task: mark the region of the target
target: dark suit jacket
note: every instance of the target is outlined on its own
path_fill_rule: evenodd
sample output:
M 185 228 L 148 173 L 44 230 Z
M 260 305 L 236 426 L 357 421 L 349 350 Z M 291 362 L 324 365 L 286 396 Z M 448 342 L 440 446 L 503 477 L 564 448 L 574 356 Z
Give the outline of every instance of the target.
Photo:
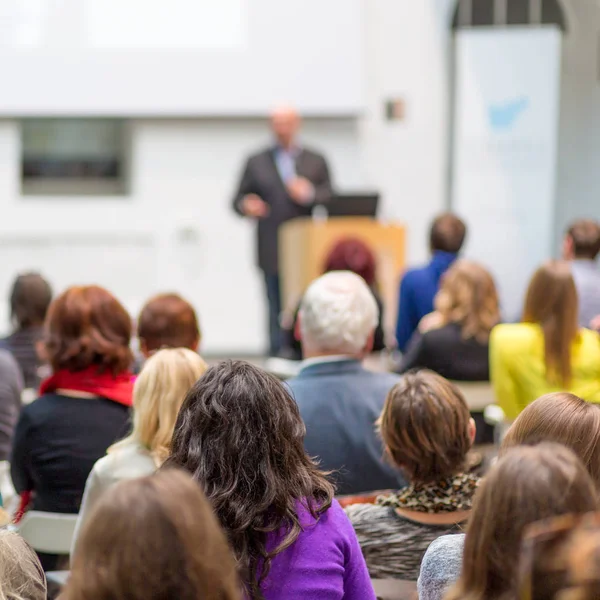
M 398 376 L 387 373 L 374 373 L 364 369 L 357 360 L 342 360 L 311 365 L 304 368 L 297 377 L 288 382 L 306 426 L 305 448 L 309 455 L 318 459 L 323 470 L 334 471 L 333 478 L 337 485 L 337 494 L 356 494 L 375 490 L 398 489 L 406 484 L 397 470 L 388 465 L 383 458 L 383 445 L 376 431 L 375 423 L 381 413 L 387 393 L 400 380 Z
M 429 331 L 421 336 L 414 339 L 403 359 L 399 370 L 400 374 L 413 369 L 428 369 L 436 372 L 446 378 L 457 381 L 490 381 L 489 362 L 489 343 L 482 344 L 473 338 L 466 340 L 462 338 L 460 326 L 454 322 L 443 327 Z
M 294 218 L 310 216 L 313 205 L 300 206 L 291 199 L 279 174 L 275 160 L 275 148 L 272 147 L 250 157 L 246 164 L 238 190 L 233 201 L 233 208 L 238 214 L 242 214 L 240 204 L 246 194 L 256 194 L 270 206 L 270 213 L 266 218 L 259 220 L 257 229 L 258 245 L 258 265 L 267 274 L 278 274 L 278 231 L 281 224 Z M 329 199 L 332 193 L 329 169 L 324 157 L 310 150 L 302 149 L 296 161 L 296 169 L 298 176 L 308 179 L 315 187 L 315 203 L 323 203 Z

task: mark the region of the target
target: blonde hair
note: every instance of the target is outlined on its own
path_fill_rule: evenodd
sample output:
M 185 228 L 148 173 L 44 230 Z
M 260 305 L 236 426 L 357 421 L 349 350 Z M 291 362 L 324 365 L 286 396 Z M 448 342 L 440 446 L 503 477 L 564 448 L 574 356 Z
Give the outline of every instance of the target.
M 457 323 L 461 326 L 463 339 L 475 338 L 479 343 L 487 343 L 492 329 L 500 320 L 499 300 L 494 280 L 488 271 L 479 264 L 466 260 L 459 260 L 449 269 L 443 278 L 440 290 L 435 299 L 435 309 L 442 317 L 444 324 Z
M 36 554 L 23 538 L 16 533 L 3 529 L 0 533 L 0 600 L 46 600 L 46 581 L 43 569 Z
M 207 369 L 207 364 L 196 352 L 183 348 L 161 350 L 147 360 L 134 385 L 133 397 L 134 415 L 132 433 L 125 439 L 109 448 L 108 454 L 128 444 L 137 443 L 148 449 L 158 468 L 165 461 L 169 454 L 172 435 L 178 413 L 188 391 Z

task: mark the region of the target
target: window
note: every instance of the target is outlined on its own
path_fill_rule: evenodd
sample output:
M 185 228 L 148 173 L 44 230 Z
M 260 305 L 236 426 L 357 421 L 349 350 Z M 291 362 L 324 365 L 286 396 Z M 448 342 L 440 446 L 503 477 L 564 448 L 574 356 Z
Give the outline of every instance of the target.
M 127 146 L 126 125 L 124 121 L 115 119 L 74 119 L 37 118 L 23 120 L 21 124 L 22 138 L 22 154 L 21 167 L 22 191 L 24 195 L 124 195 L 127 191 Z

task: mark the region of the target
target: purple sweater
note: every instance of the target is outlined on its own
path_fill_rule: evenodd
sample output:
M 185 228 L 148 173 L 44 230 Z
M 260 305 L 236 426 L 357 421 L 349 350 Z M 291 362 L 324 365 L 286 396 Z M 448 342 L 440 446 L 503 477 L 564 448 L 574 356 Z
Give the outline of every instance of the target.
M 272 561 L 270 573 L 261 587 L 266 600 L 375 600 L 376 598 L 359 544 L 351 523 L 338 502 L 334 500 L 330 509 L 316 522 L 303 505 L 298 509 L 303 531 L 292 546 L 276 556 Z M 279 542 L 281 538 L 275 538 L 268 546 L 269 551 Z

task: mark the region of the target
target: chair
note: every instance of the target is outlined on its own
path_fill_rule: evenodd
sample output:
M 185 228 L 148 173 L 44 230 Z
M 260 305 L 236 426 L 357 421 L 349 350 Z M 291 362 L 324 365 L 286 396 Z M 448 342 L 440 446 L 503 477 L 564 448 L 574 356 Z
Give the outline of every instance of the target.
M 486 382 L 462 382 L 454 381 L 453 383 L 457 386 L 463 395 L 471 412 L 484 412 L 487 407 L 495 403 L 495 398 L 493 389 L 490 383 Z
M 409 581 L 393 579 L 372 579 L 372 583 L 378 600 L 415 600 L 417 597 L 417 583 L 413 581 Z
M 14 529 L 38 552 L 62 555 L 69 555 L 78 515 L 74 514 L 64 514 L 36 511 L 27 511 L 22 520 Z

